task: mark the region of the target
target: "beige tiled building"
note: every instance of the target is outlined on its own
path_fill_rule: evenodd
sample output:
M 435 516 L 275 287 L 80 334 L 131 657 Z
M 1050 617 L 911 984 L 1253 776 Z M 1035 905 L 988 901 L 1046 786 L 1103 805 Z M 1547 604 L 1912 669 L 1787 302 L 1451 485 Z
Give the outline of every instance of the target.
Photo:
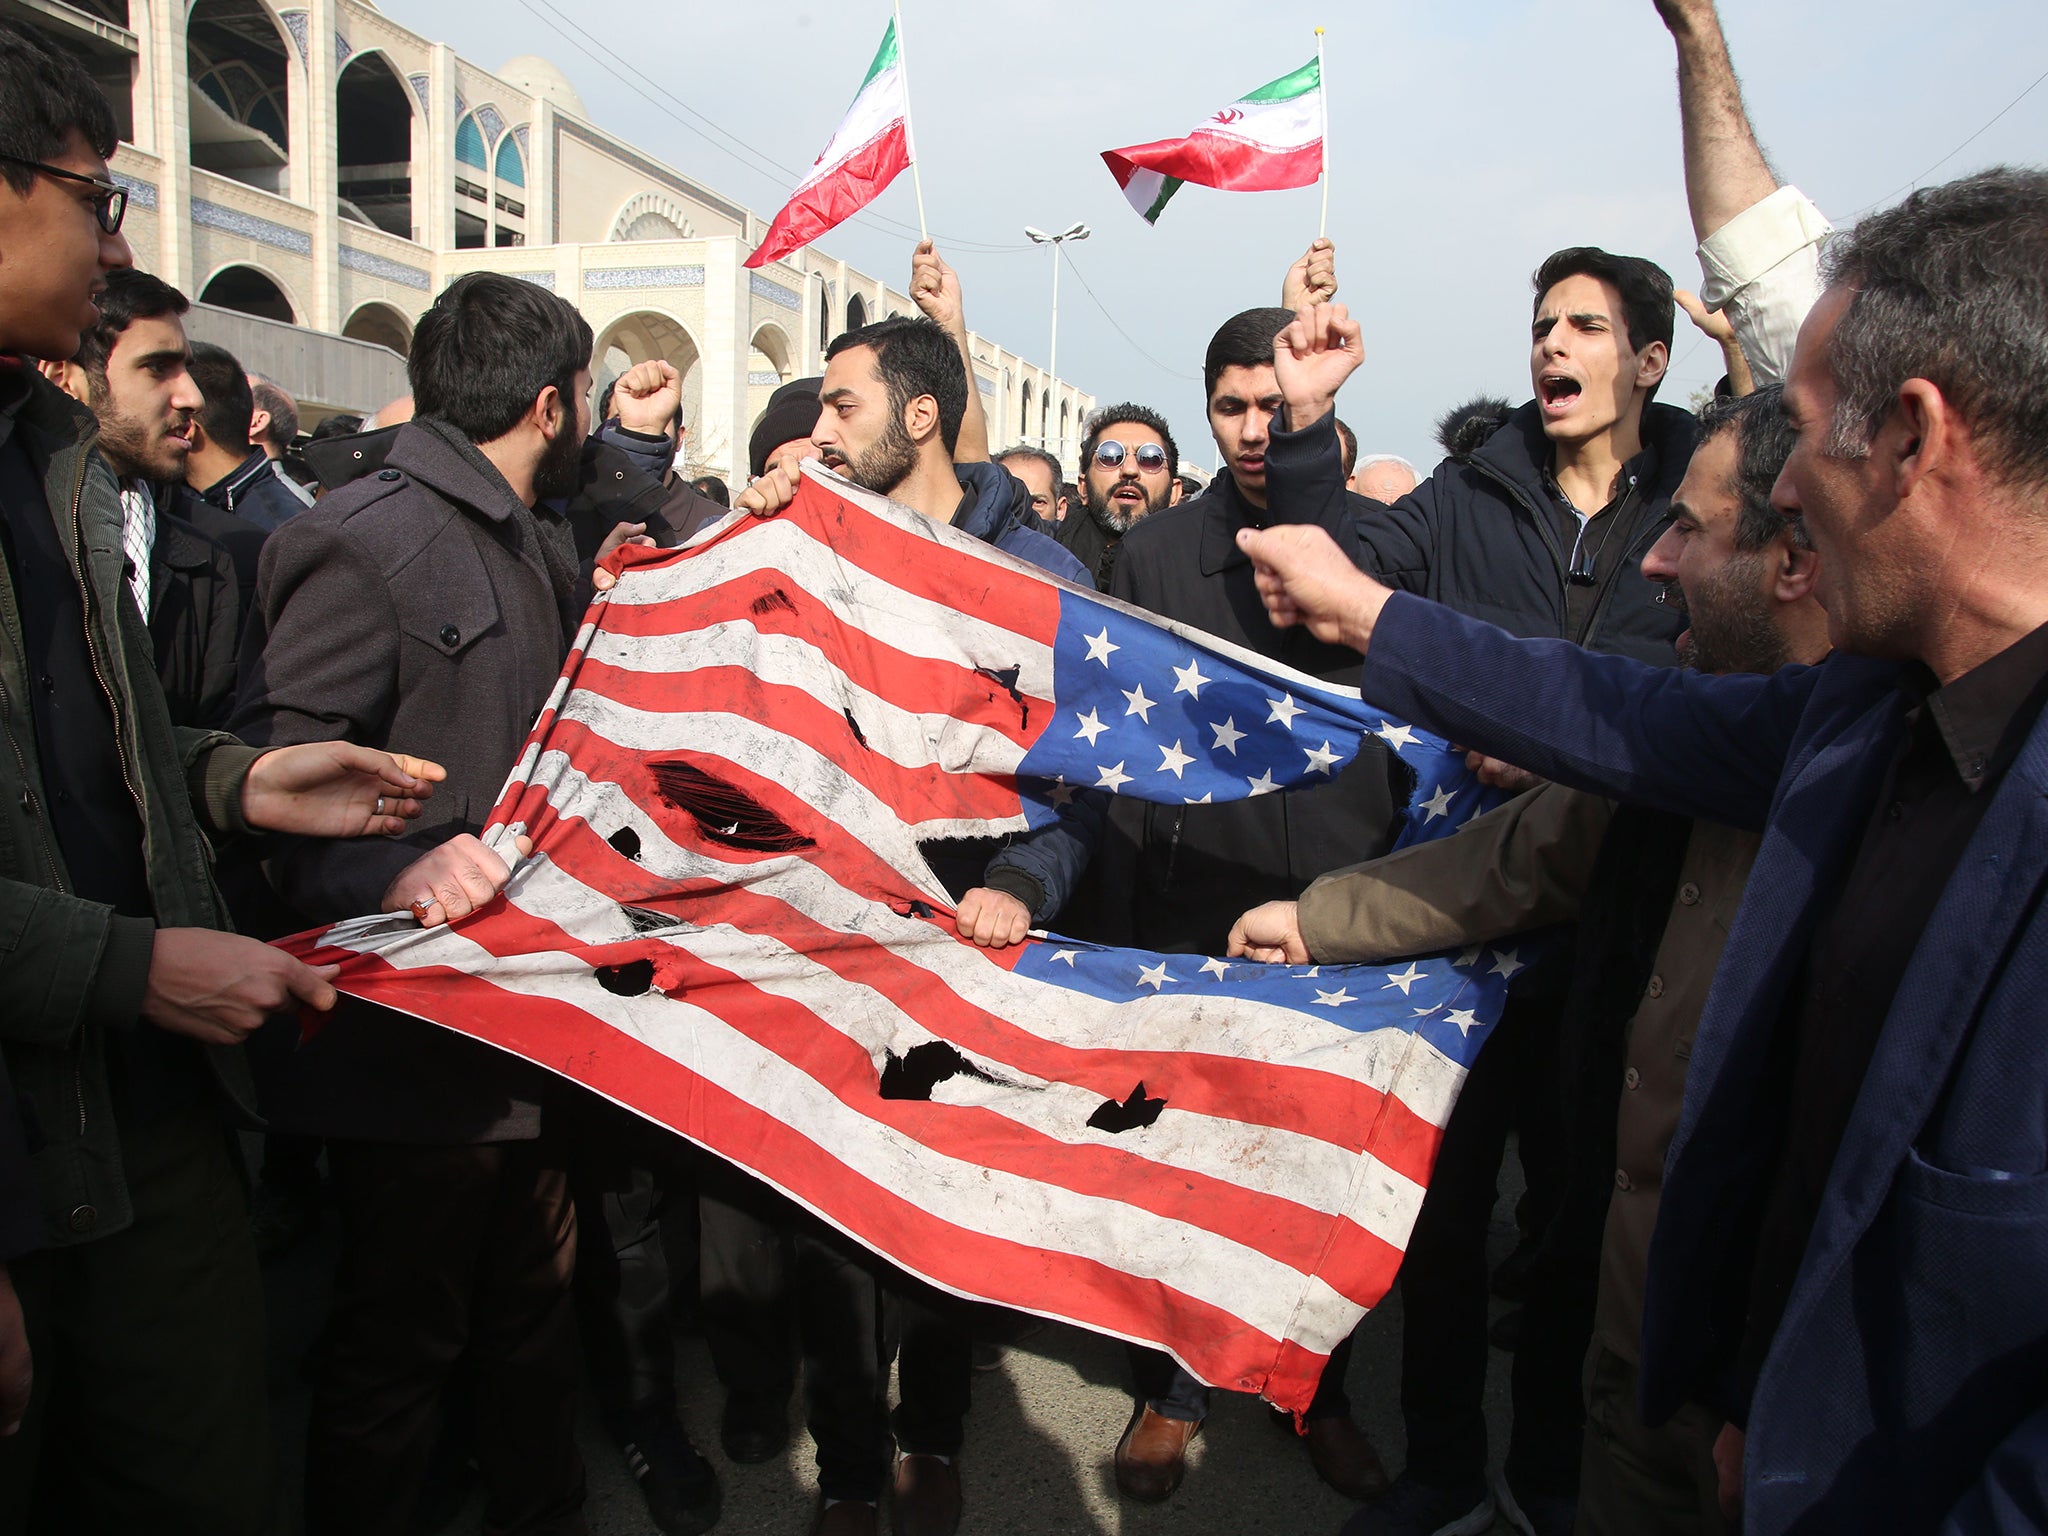
M 682 368 L 693 461 L 724 475 L 744 475 L 747 433 L 777 383 L 822 370 L 823 345 L 843 329 L 914 307 L 903 293 L 812 248 L 753 273 L 740 265 L 767 228 L 765 219 L 598 127 L 562 73 L 531 55 L 488 72 L 399 24 L 365 0 L 316 0 L 282 9 L 250 0 L 0 0 L 0 14 L 33 25 L 85 57 L 115 105 L 122 141 L 113 168 L 131 193 L 126 228 L 138 262 L 201 301 L 191 325 L 301 396 L 309 422 L 337 409 L 366 410 L 403 390 L 402 360 L 416 319 L 444 284 L 468 270 L 499 270 L 545 286 L 580 307 L 595 331 L 599 386 L 633 362 L 660 355 Z M 975 337 L 976 378 L 999 443 L 1046 438 L 1071 450 L 1092 399 L 992 341 Z

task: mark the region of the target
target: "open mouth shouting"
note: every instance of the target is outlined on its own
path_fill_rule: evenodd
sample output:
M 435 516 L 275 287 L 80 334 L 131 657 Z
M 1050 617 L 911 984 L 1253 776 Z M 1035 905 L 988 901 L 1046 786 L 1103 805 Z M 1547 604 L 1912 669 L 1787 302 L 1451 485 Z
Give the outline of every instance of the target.
M 1576 406 L 1583 392 L 1582 382 L 1566 373 L 1549 370 L 1541 375 L 1538 382 L 1539 396 L 1543 413 L 1548 420 L 1566 415 Z

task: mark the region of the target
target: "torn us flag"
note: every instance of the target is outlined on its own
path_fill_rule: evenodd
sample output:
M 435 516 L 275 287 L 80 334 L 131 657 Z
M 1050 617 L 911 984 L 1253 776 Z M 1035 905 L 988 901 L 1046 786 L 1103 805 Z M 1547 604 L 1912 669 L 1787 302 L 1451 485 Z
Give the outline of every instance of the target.
M 767 521 L 736 514 L 677 552 L 628 548 L 618 586 L 598 599 L 494 812 L 487 838 L 504 853 L 520 831 L 535 844 L 498 901 L 454 927 L 420 930 L 408 915 L 364 917 L 286 942 L 308 960 L 341 962 L 340 990 L 458 1030 L 581 1083 L 755 1174 L 902 1268 L 952 1292 L 1163 1347 L 1204 1380 L 1304 1409 L 1331 1349 L 1384 1294 L 1398 1266 L 1451 1105 L 1519 964 L 1511 950 L 1424 957 L 1396 966 L 1284 967 L 1114 949 L 1047 936 L 998 951 L 961 941 L 921 840 L 1021 833 L 1066 814 L 1082 790 L 1211 804 L 1320 781 L 1376 733 L 1418 774 L 1401 841 L 1448 833 L 1488 800 L 1454 751 L 1347 692 L 1056 579 L 811 466 L 791 508 Z

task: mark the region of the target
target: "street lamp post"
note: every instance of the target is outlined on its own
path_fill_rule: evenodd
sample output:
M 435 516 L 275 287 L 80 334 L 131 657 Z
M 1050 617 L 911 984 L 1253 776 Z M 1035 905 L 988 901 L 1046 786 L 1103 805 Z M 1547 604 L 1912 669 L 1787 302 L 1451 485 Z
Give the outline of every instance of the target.
M 1042 392 L 1041 448 L 1049 448 L 1052 397 L 1057 388 L 1058 280 L 1061 256 L 1059 247 L 1068 240 L 1086 240 L 1092 233 L 1085 224 L 1077 222 L 1057 235 L 1048 234 L 1034 227 L 1027 226 L 1024 232 L 1033 243 L 1052 246 L 1053 267 L 1050 356 L 1048 369 L 1049 387 Z M 1063 431 L 1057 453 L 1064 467 L 1065 435 Z

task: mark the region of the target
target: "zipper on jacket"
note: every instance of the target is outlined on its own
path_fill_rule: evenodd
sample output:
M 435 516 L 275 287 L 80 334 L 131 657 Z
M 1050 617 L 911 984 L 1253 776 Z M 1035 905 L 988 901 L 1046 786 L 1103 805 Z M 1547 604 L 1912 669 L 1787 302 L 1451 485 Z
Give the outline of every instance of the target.
M 1162 889 L 1171 883 L 1177 863 L 1177 858 L 1186 816 L 1185 808 L 1176 810 L 1172 833 L 1169 841 L 1168 856 L 1161 882 Z
M 1584 635 L 1576 642 L 1584 646 L 1597 631 L 1621 572 L 1632 556 L 1640 569 L 1640 558 L 1647 538 L 1651 543 L 1662 530 L 1654 523 L 1648 528 L 1637 531 L 1631 542 L 1624 546 L 1620 558 L 1616 561 L 1603 581 L 1587 620 Z M 1627 500 L 1634 500 L 1638 487 L 1632 481 Z
M 1552 557 L 1557 576 L 1557 590 L 1561 596 L 1569 581 L 1566 557 L 1553 529 L 1541 508 L 1530 501 L 1522 487 L 1482 460 L 1474 458 L 1466 462 L 1504 491 L 1530 516 Z

